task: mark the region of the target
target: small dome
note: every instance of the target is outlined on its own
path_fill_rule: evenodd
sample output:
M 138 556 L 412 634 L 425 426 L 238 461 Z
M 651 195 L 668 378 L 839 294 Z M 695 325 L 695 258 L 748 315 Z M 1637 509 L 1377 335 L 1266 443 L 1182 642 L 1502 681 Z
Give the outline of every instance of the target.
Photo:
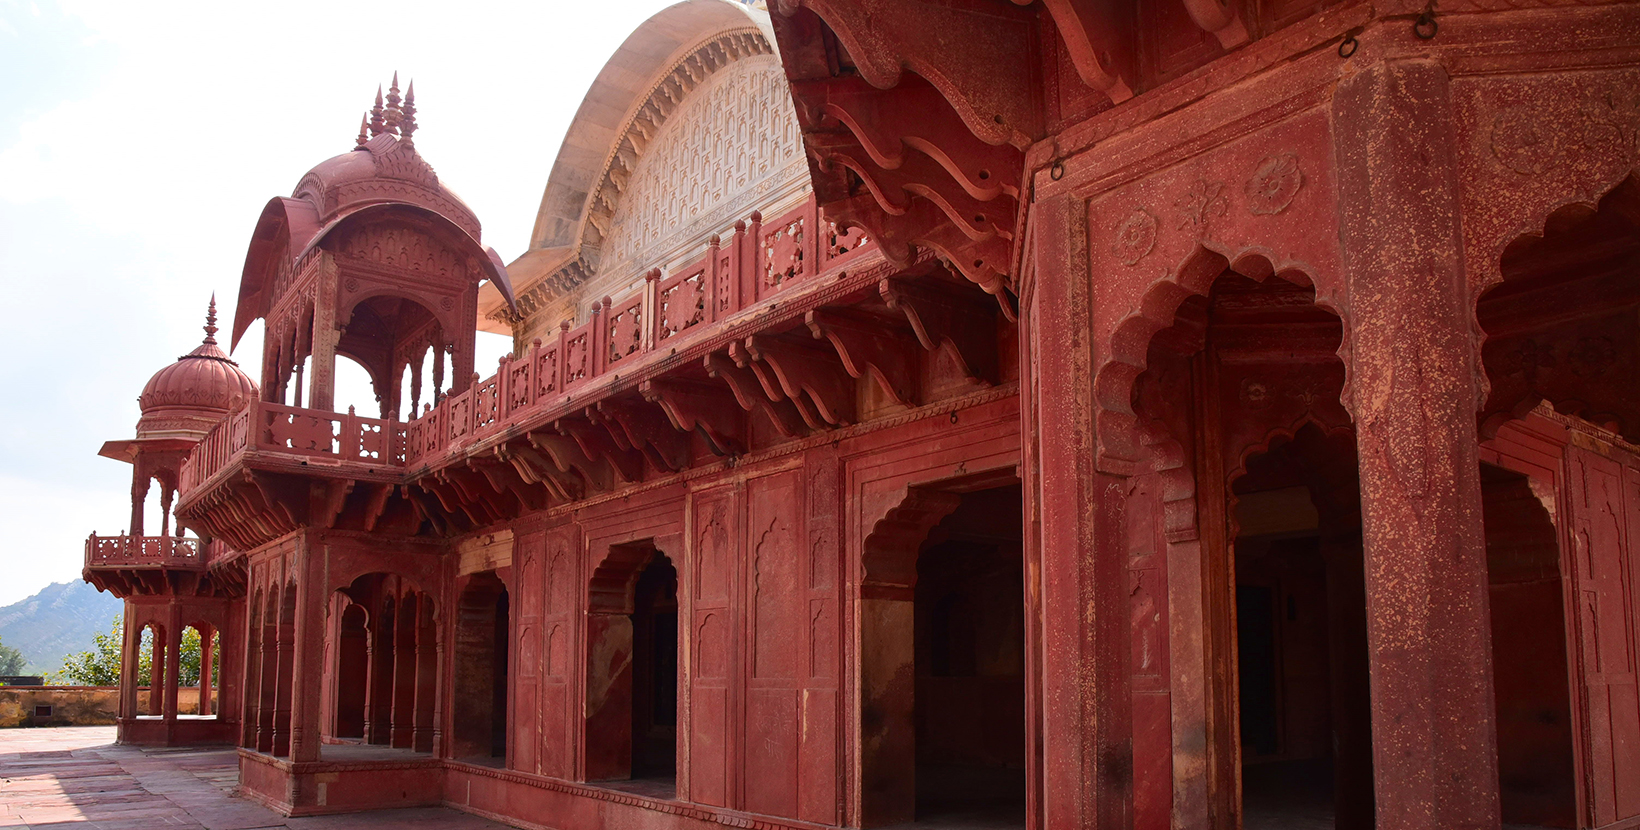
M 453 192 L 441 183 L 432 167 L 416 151 L 413 138 L 416 127 L 413 82 L 401 103 L 396 72 L 384 106 L 380 89 L 374 106 L 361 124 L 355 148 L 319 163 L 299 180 L 292 198 L 309 200 L 326 223 L 360 205 L 387 202 L 414 204 L 446 216 L 478 240 L 480 230 L 475 213 Z
M 220 349 L 215 340 L 216 324 L 214 296 L 207 316 L 206 337 L 199 347 L 153 375 L 144 388 L 139 399 L 142 415 L 137 431 L 139 438 L 161 437 L 165 434 L 195 434 L 200 437 L 228 413 L 257 397 L 257 384 Z

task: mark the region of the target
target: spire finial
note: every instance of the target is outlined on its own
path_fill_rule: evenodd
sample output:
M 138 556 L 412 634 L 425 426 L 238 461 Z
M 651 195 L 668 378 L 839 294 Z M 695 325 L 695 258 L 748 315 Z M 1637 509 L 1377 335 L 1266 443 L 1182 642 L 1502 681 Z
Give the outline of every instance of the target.
M 202 344 L 209 345 L 216 345 L 215 334 L 218 330 L 216 323 L 217 318 L 215 296 L 214 291 L 211 296 L 204 328 L 206 335 Z
M 395 70 L 386 98 L 385 127 L 397 135 L 402 115 L 400 108 L 401 97 L 398 82 L 398 74 Z
M 415 116 L 416 111 L 413 78 L 408 85 L 404 99 L 399 127 L 402 141 L 405 145 L 413 147 L 412 136 L 417 127 Z
M 361 123 L 359 133 L 356 139 L 356 148 L 363 148 L 368 139 L 369 114 L 368 113 L 361 115 Z
M 382 89 L 379 84 L 374 104 L 370 112 L 369 129 L 372 138 L 382 133 L 385 129 Z

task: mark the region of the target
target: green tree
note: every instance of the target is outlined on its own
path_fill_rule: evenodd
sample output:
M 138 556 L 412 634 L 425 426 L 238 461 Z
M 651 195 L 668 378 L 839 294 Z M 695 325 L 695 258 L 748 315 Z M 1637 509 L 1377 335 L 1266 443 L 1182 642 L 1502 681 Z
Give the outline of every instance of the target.
M 23 674 L 26 660 L 19 650 L 0 643 L 0 676 L 13 676 Z
M 55 682 L 71 685 L 118 686 L 121 670 L 121 649 L 123 641 L 123 622 L 121 617 L 115 616 L 110 633 L 94 635 L 93 647 L 89 650 L 65 657 L 64 666 L 52 676 Z M 149 669 L 149 648 L 144 648 L 139 651 L 142 657 L 140 684 L 147 684 Z M 149 637 L 149 632 L 145 629 L 144 634 L 145 644 Z

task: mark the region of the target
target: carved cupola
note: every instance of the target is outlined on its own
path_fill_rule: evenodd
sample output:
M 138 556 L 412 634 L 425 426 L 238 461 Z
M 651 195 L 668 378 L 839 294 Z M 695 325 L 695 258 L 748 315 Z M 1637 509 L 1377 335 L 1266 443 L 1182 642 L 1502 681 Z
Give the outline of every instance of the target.
M 471 210 L 443 184 L 415 148 L 416 110 L 413 82 L 401 100 L 396 72 L 385 99 L 380 89 L 351 150 L 319 164 L 301 178 L 291 197 L 271 199 L 260 216 L 245 261 L 233 332 L 234 346 L 255 319 L 265 320 L 261 393 L 263 401 L 324 410 L 333 409 L 336 355 L 357 361 L 368 372 L 384 418 L 399 419 L 403 384 L 409 382 L 412 406 L 466 389 L 472 383 L 478 286 L 488 279 L 511 303 L 512 291 L 500 256 L 482 245 L 479 222 Z M 431 388 L 423 395 L 422 365 L 431 355 Z

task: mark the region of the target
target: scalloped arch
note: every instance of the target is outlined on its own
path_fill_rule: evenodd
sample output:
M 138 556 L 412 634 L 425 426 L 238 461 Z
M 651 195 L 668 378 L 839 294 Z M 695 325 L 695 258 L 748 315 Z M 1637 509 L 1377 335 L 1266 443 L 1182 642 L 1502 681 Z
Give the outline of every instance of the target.
M 1328 274 L 1319 278 L 1300 263 L 1276 259 L 1269 248 L 1250 245 L 1234 249 L 1201 241 L 1176 269 L 1147 288 L 1136 307 L 1113 328 L 1092 382 L 1099 464 L 1106 469 L 1124 467 L 1140 460 L 1138 436 L 1143 435 L 1143 427 L 1131 404 L 1134 384 L 1148 367 L 1148 350 L 1154 334 L 1174 324 L 1179 307 L 1191 297 L 1205 297 L 1219 277 L 1231 271 L 1261 282 L 1273 277 L 1301 286 L 1315 288 L 1315 305 L 1337 316 L 1343 324 L 1343 337 L 1338 352 L 1346 367 L 1343 400 L 1349 406 L 1349 324 L 1338 298 L 1344 296 L 1339 279 Z
M 1509 282 L 1503 264 L 1522 253 L 1522 249 L 1541 241 L 1550 235 L 1552 226 L 1578 218 L 1589 217 L 1609 209 L 1630 216 L 1640 226 L 1640 168 L 1634 168 L 1599 191 L 1599 196 L 1592 199 L 1575 199 L 1543 210 L 1527 223 L 1533 229 L 1522 231 L 1505 244 L 1493 269 L 1489 269 L 1471 296 L 1470 312 L 1475 341 L 1477 400 L 1480 440 L 1490 440 L 1506 422 L 1526 417 L 1539 403 L 1547 402 L 1557 413 L 1580 418 L 1606 427 L 1620 421 L 1615 413 L 1594 410 L 1588 403 L 1575 398 L 1550 399 L 1534 391 L 1529 391 L 1506 403 L 1488 406 L 1492 391 L 1491 374 L 1485 360 L 1485 346 L 1491 338 L 1480 320 L 1481 305 L 1488 294 Z

